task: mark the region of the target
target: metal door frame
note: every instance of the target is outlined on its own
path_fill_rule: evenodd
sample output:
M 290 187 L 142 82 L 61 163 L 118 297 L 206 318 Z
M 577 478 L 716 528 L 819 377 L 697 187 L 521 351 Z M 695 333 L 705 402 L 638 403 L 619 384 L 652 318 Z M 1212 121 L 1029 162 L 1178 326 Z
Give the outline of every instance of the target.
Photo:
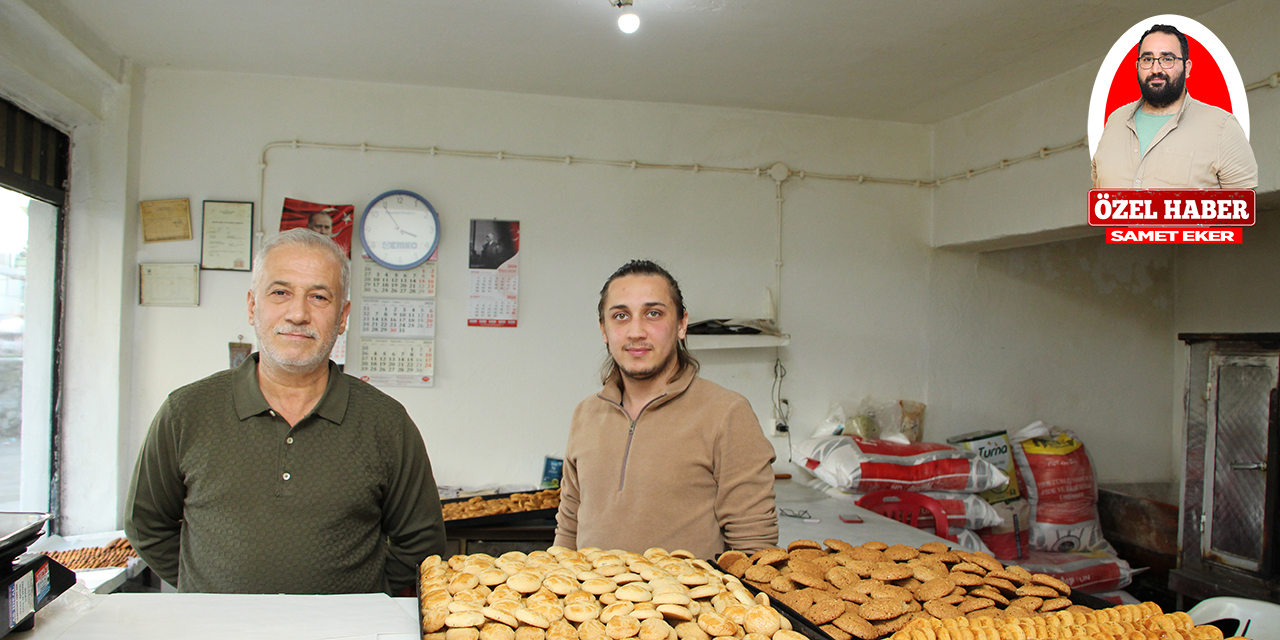
M 1216 474 L 1216 460 L 1219 372 L 1223 366 L 1263 366 L 1270 370 L 1271 390 L 1275 390 L 1280 374 L 1280 355 L 1274 353 L 1266 354 L 1250 354 L 1210 352 L 1209 356 L 1205 448 L 1201 521 L 1201 554 L 1203 558 L 1216 560 L 1224 565 L 1253 572 L 1260 571 L 1268 557 L 1265 541 L 1259 558 L 1254 560 L 1217 550 L 1212 548 L 1213 533 L 1214 489 Z M 1266 504 L 1264 504 L 1263 525 L 1266 526 Z M 1265 426 L 1264 435 L 1269 435 L 1269 425 Z M 1269 403 L 1273 393 L 1269 392 L 1266 397 Z M 1262 480 L 1266 484 L 1266 475 Z

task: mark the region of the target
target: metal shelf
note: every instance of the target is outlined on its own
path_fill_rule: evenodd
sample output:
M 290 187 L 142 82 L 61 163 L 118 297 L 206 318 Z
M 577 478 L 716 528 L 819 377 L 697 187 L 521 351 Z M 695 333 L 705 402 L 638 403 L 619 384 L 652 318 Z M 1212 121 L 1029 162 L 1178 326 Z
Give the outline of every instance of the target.
M 790 340 L 790 334 L 785 334 L 778 336 L 757 334 L 751 335 L 723 335 L 689 334 L 686 338 L 687 347 L 691 350 L 728 349 L 735 348 L 769 348 L 787 346 Z

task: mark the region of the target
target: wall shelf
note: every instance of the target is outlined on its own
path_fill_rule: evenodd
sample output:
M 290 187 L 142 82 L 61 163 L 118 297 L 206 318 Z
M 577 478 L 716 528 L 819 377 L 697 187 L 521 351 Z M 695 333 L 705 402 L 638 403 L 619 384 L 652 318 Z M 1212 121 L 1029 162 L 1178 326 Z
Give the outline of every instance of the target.
M 778 336 L 758 334 L 746 335 L 723 335 L 689 334 L 686 338 L 687 347 L 691 350 L 702 350 L 740 348 L 767 348 L 787 346 L 790 340 L 789 333 Z

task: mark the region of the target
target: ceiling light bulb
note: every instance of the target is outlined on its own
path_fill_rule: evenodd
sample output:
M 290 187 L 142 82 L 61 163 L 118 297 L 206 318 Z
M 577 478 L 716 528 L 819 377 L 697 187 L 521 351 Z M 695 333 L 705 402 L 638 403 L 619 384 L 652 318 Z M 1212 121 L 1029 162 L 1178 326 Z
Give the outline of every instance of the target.
M 640 23 L 638 16 L 632 13 L 628 13 L 619 17 L 618 21 L 618 25 L 621 31 L 628 34 L 636 32 Z

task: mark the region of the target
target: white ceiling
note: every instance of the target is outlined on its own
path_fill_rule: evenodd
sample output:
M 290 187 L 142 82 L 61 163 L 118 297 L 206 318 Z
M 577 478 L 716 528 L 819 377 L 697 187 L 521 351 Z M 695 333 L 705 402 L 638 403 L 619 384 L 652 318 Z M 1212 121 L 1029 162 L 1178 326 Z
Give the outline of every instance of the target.
M 620 11 L 604 0 L 42 0 L 60 3 L 116 52 L 146 67 L 241 72 L 479 89 L 577 97 L 694 104 L 921 123 L 936 123 L 1086 63 L 1098 63 L 1117 37 L 1138 21 L 1163 12 L 1196 17 L 1229 0 L 1167 0 L 1160 3 L 1108 0 L 633 0 L 642 24 L 636 35 L 623 35 L 615 25 Z

